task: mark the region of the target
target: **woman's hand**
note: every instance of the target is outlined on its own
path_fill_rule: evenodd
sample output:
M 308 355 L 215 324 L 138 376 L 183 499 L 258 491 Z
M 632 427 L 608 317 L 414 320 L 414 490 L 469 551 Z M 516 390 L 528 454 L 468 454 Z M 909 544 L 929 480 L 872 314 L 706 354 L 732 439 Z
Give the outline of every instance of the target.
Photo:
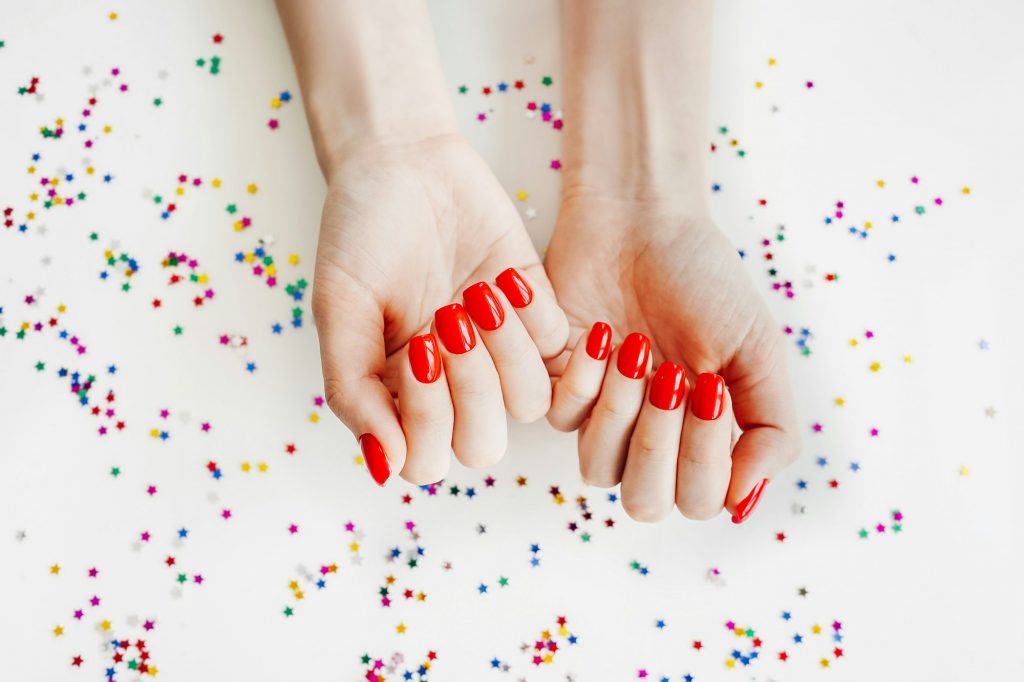
M 370 142 L 349 149 L 330 170 L 319 241 L 313 292 L 313 308 L 321 349 L 328 405 L 359 438 L 370 473 L 382 485 L 392 470 L 417 485 L 439 481 L 448 470 L 451 449 L 464 465 L 476 467 L 495 463 L 505 452 L 507 440 L 505 409 L 518 421 L 532 421 L 547 413 L 552 389 L 542 358 L 556 355 L 564 349 L 568 334 L 566 318 L 556 304 L 538 256 L 510 199 L 477 153 L 455 133 L 398 143 Z
M 663 519 L 676 505 L 687 518 L 713 518 L 725 506 L 739 523 L 754 509 L 764 483 L 795 458 L 800 448 L 780 332 L 742 266 L 735 249 L 704 214 L 686 214 L 652 199 L 615 198 L 568 187 L 545 263 L 560 303 L 569 317 L 575 347 L 557 382 L 549 422 L 563 430 L 581 429 L 579 442 L 581 474 L 588 483 L 607 488 L 622 482 L 622 500 L 627 513 L 637 520 Z M 632 335 L 611 354 L 609 330 L 593 321 L 608 323 L 617 339 Z M 652 376 L 650 371 L 654 358 L 668 362 Z M 735 424 L 744 432 L 734 441 Z
M 277 1 L 295 63 L 317 156 L 328 184 L 321 226 L 313 293 L 313 311 L 318 331 L 328 404 L 359 440 L 370 475 L 382 486 L 394 470 L 415 484 L 435 483 L 446 475 L 452 451 L 467 466 L 491 465 L 505 453 L 507 439 L 505 407 L 515 419 L 527 421 L 541 417 L 550 405 L 551 386 L 542 358 L 558 354 L 565 346 L 569 327 L 553 296 L 535 250 L 509 198 L 476 152 L 458 135 L 425 4 L 403 0 L 364 2 Z

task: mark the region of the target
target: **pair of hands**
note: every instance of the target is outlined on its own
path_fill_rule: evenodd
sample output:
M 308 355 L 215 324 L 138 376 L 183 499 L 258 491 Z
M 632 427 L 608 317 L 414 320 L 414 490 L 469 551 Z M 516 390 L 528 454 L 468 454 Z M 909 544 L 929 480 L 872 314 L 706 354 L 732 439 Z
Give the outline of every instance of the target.
M 622 503 L 629 516 L 646 522 L 661 519 L 676 507 L 689 518 L 709 519 L 725 508 L 741 523 L 755 507 L 765 482 L 796 457 L 799 443 L 779 332 L 743 269 L 735 250 L 701 210 L 681 211 L 676 203 L 565 186 L 556 229 L 543 266 L 514 206 L 485 163 L 461 136 L 452 133 L 415 140 L 367 142 L 351 150 L 330 173 L 318 248 L 313 298 L 329 406 L 359 439 L 370 472 L 381 486 L 393 472 L 416 485 L 439 481 L 448 471 L 451 451 L 467 467 L 487 466 L 502 458 L 508 441 L 504 410 L 520 422 L 546 416 L 557 429 L 580 430 L 580 468 L 585 482 L 607 488 L 622 482 Z M 655 359 L 669 361 L 648 381 Z M 627 340 L 611 349 L 610 338 Z

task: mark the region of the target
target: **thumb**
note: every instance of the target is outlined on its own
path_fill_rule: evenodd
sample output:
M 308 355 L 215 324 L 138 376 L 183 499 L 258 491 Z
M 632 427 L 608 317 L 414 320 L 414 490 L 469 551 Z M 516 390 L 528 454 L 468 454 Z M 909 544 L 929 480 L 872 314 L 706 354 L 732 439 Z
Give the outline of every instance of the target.
M 767 482 L 798 457 L 801 442 L 797 434 L 795 406 L 781 343 L 768 331 L 764 338 L 746 341 L 724 373 L 733 403 L 736 422 L 743 432 L 735 445 L 732 455 L 732 473 L 725 506 L 732 514 L 734 523 L 741 523 L 752 513 Z
M 375 482 L 382 487 L 393 471 L 402 471 L 406 457 L 406 443 L 394 399 L 382 380 L 386 365 L 383 309 L 369 290 L 346 273 L 332 273 L 332 279 L 315 281 L 313 295 L 313 313 L 318 333 L 324 380 L 325 397 L 330 408 L 358 439 L 366 466 Z

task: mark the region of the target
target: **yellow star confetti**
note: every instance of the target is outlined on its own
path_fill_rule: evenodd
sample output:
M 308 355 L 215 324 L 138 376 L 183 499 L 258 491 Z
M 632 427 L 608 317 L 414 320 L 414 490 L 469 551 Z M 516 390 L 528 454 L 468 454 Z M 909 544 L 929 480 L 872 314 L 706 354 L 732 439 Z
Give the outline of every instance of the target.
M 258 186 L 254 183 L 250 183 L 247 187 L 247 191 L 249 194 L 253 194 L 257 193 L 258 189 Z

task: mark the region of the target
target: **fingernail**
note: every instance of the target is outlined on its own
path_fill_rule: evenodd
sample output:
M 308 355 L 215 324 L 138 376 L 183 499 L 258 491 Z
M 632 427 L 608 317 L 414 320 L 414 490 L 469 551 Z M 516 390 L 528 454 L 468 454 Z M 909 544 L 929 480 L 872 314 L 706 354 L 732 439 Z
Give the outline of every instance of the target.
M 412 371 L 416 379 L 422 383 L 432 383 L 439 377 L 441 369 L 441 362 L 436 340 L 430 333 L 413 337 L 409 343 L 409 358 Z
M 359 438 L 360 445 L 362 454 L 368 470 L 372 478 L 379 486 L 383 487 L 390 475 L 390 467 L 383 448 L 375 436 L 369 433 L 364 433 Z
M 750 492 L 737 506 L 736 511 L 732 517 L 733 524 L 740 524 L 750 516 L 757 506 L 764 488 L 769 480 L 763 478 Z
M 479 328 L 489 331 L 498 329 L 504 321 L 504 313 L 500 302 L 486 282 L 479 282 L 465 289 L 463 296 L 465 307 L 473 321 Z
M 611 347 L 611 328 L 607 323 L 601 322 L 595 322 L 590 331 L 587 338 L 586 347 L 587 354 L 592 358 L 596 360 L 603 360 L 608 357 Z
M 694 415 L 703 420 L 715 420 L 721 415 L 724 404 L 724 393 L 725 387 L 723 378 L 713 373 L 702 373 L 697 377 L 691 398 L 691 408 Z
M 435 324 L 440 341 L 449 352 L 456 354 L 461 354 L 470 350 L 475 346 L 476 340 L 475 332 L 465 309 L 461 304 L 453 303 L 438 309 L 435 313 Z
M 517 271 L 513 268 L 509 268 L 497 275 L 495 280 L 497 285 L 502 291 L 508 299 L 512 306 L 516 308 L 521 308 L 526 306 L 532 301 L 533 293 L 530 287 Z
M 620 373 L 627 378 L 636 379 L 641 378 L 646 372 L 650 349 L 650 341 L 643 333 L 632 333 L 625 338 L 620 348 L 617 363 L 617 367 Z
M 686 387 L 685 380 L 685 370 L 680 366 L 671 362 L 662 362 L 652 380 L 650 389 L 649 400 L 652 405 L 663 410 L 674 410 L 681 404 Z

